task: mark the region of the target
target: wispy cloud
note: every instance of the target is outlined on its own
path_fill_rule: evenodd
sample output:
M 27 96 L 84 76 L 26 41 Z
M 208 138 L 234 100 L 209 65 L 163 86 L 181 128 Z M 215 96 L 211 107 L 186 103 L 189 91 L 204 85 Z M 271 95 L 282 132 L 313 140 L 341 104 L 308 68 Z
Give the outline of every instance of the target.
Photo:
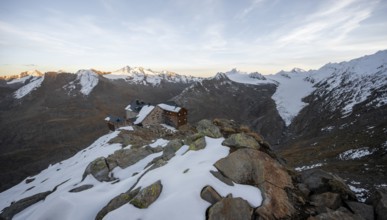
M 256 9 L 262 5 L 266 0 L 252 0 L 250 4 L 239 13 L 238 12 L 235 16 L 236 19 L 243 19 Z
M 322 7 L 314 13 L 309 15 L 292 30 L 286 33 L 281 33 L 284 35 L 277 40 L 283 46 L 290 44 L 304 44 L 320 42 L 339 43 L 340 41 L 345 39 L 348 34 L 359 26 L 361 22 L 370 17 L 378 1 L 347 0 L 345 1 L 334 1 Z

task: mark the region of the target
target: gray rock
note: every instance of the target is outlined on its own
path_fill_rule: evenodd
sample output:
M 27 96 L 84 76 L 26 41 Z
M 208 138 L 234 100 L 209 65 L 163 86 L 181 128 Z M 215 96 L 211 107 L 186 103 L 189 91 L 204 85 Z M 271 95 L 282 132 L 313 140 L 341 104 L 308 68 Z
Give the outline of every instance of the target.
M 189 150 L 193 150 L 197 151 L 198 150 L 203 149 L 207 146 L 206 145 L 205 137 L 202 137 L 198 139 L 189 145 Z
M 340 211 L 342 210 L 336 210 L 336 211 L 324 213 L 318 215 L 314 217 L 307 219 L 310 220 L 339 220 L 337 219 L 344 220 L 362 220 L 364 219 L 359 216 L 355 215 L 351 213 Z
M 369 220 L 374 220 L 374 210 L 372 206 L 362 203 L 350 201 L 347 201 L 346 203 L 349 208 L 350 208 L 352 212 L 363 217 L 364 219 Z
M 240 198 L 224 198 L 209 208 L 208 215 L 208 219 L 211 220 L 217 220 L 221 219 L 228 220 L 251 220 L 252 218 L 252 209 L 249 205 L 248 202 Z
M 230 154 L 226 157 L 216 162 L 214 165 L 220 172 L 233 181 L 237 183 L 251 185 L 259 187 L 265 199 L 262 206 L 257 209 L 256 210 L 255 214 L 265 219 L 277 218 L 276 219 L 286 218 L 295 214 L 295 210 L 285 190 L 287 188 L 291 189 L 294 188 L 292 182 L 291 178 L 284 168 L 279 163 L 263 152 L 247 148 L 242 148 Z
M 347 200 L 348 199 L 356 201 L 356 197 L 355 195 L 344 182 L 341 178 L 337 176 L 324 171 L 319 169 L 314 169 L 312 170 L 306 170 L 301 173 L 302 181 L 308 188 L 312 193 L 316 194 L 320 194 L 326 192 L 332 192 L 339 193 L 343 199 Z
M 96 220 L 101 220 L 110 212 L 116 209 L 117 209 L 123 205 L 128 203 L 131 200 L 139 193 L 140 189 L 141 188 L 137 188 L 137 189 L 123 193 L 117 196 L 110 201 L 109 202 L 108 204 L 99 211 L 95 219 Z
M 112 179 L 109 175 L 110 170 L 105 158 L 104 157 L 100 157 L 96 159 L 89 164 L 84 172 L 83 177 L 84 180 L 86 176 L 90 174 L 99 181 L 101 182 L 104 181 L 111 181 Z
M 180 140 L 178 139 L 174 139 L 176 140 L 172 140 L 164 147 L 163 152 L 163 156 L 162 154 L 163 159 L 167 161 L 168 160 L 174 156 L 176 151 L 177 151 L 182 147 L 184 143 Z
M 222 145 L 230 147 L 239 148 L 244 148 L 259 149 L 260 147 L 260 146 L 257 141 L 253 137 L 249 136 L 244 133 L 240 133 L 236 134 L 233 134 L 222 142 Z
M 376 190 L 373 200 L 373 204 L 375 209 L 376 219 L 379 220 L 387 220 L 387 188 L 381 188 Z
M 217 171 L 212 171 L 211 169 L 210 173 L 215 177 L 224 183 L 230 186 L 234 186 L 233 181 L 228 178 L 224 176 L 219 172 Z
M 93 185 L 91 184 L 85 184 L 70 190 L 69 192 L 79 192 L 84 191 L 93 187 Z
M 141 209 L 148 208 L 153 202 L 157 200 L 162 191 L 162 185 L 160 180 L 143 189 L 129 202 L 136 207 Z
M 108 156 L 106 160 L 111 170 L 112 169 L 117 166 L 118 166 L 124 169 L 136 163 L 144 158 L 149 155 L 156 152 L 158 150 L 155 148 L 151 148 L 150 146 L 146 146 L 146 147 L 137 148 L 125 149 L 118 150 L 114 152 L 114 154 Z
M 202 119 L 204 120 L 199 121 L 196 128 L 198 132 L 206 136 L 214 138 L 219 138 L 224 136 L 221 133 L 219 128 L 210 121 L 206 119 Z
M 16 202 L 11 204 L 10 206 L 3 209 L 1 214 L 0 215 L 0 219 L 5 220 L 11 220 L 15 214 L 16 214 L 30 206 L 40 201 L 45 199 L 48 195 L 52 193 L 54 191 L 49 191 L 45 192 L 42 192 L 20 200 Z
M 326 207 L 334 210 L 338 209 L 342 204 L 340 195 L 336 193 L 326 192 L 325 193 L 314 195 L 311 196 L 311 200 L 313 205 L 322 207 Z
M 215 203 L 220 201 L 222 198 L 217 191 L 210 186 L 205 186 L 202 190 L 200 195 L 202 199 L 212 204 L 216 204 Z
M 216 126 L 218 126 L 222 134 L 226 136 L 227 137 L 232 134 L 237 133 L 239 129 L 239 125 L 234 121 L 226 119 L 214 119 L 213 122 Z

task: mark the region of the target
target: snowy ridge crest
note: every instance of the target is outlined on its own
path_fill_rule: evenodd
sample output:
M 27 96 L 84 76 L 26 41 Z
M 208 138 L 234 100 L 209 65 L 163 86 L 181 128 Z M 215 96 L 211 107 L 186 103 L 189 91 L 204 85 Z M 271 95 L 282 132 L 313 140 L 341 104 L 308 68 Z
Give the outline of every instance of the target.
M 175 83 L 188 83 L 197 82 L 202 80 L 202 78 L 190 76 L 180 75 L 176 73 L 164 70 L 160 72 L 154 71 L 150 69 L 146 69 L 142 67 L 133 67 L 127 66 L 123 68 L 108 74 L 102 76 L 111 80 L 117 80 L 122 79 L 130 83 L 139 84 L 150 85 L 157 86 L 163 81 Z

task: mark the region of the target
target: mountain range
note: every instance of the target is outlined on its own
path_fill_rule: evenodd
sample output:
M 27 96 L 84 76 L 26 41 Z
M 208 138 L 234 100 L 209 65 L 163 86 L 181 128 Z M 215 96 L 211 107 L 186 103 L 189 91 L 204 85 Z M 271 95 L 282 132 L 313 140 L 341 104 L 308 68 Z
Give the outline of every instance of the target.
M 36 174 L 51 164 L 55 164 L 74 155 L 88 146 L 96 139 L 108 131 L 103 119 L 109 115 L 124 115 L 124 107 L 133 100 L 143 100 L 150 103 L 158 103 L 173 101 L 187 109 L 189 123 L 194 124 L 204 118 L 227 118 L 248 126 L 267 140 L 286 163 L 302 171 L 318 167 L 331 172 L 339 173 L 353 189 L 359 191 L 358 196 L 365 195 L 368 190 L 387 183 L 386 171 L 387 157 L 387 51 L 380 51 L 372 55 L 369 55 L 345 62 L 327 64 L 317 70 L 306 71 L 296 68 L 290 71 L 281 71 L 272 75 L 263 75 L 257 72 L 250 73 L 242 72 L 236 69 L 207 78 L 192 77 L 166 71 L 158 72 L 138 67 L 126 67 L 110 73 L 93 70 L 80 70 L 76 73 L 48 72 L 43 74 L 38 71 L 26 72 L 16 76 L 0 79 L 0 177 L 1 191 L 11 187 L 25 178 Z

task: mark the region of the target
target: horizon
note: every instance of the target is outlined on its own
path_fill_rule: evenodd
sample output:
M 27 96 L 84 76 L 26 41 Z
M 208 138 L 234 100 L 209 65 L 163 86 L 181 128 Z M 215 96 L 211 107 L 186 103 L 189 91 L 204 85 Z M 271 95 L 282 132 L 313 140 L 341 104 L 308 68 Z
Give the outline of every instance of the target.
M 172 0 L 164 1 L 155 0 L 147 3 L 139 1 L 107 0 L 77 2 L 73 1 L 60 2 L 41 0 L 32 2 L 25 0 L 3 0 L 0 5 L 0 76 L 15 75 L 25 71 L 36 69 L 42 72 L 63 70 L 67 72 L 75 72 L 80 69 L 88 69 L 92 68 L 103 71 L 114 71 L 127 65 L 135 67 L 139 66 L 157 71 L 166 70 L 181 74 L 205 77 L 236 68 L 245 72 L 258 72 L 265 75 L 274 74 L 282 70 L 290 70 L 296 67 L 306 70 L 317 69 L 330 62 L 341 62 L 372 54 L 387 48 L 387 2 L 378 0 L 369 1 L 361 0 L 307 2 L 300 0 L 291 2 L 260 0 L 229 2 L 214 0 L 189 2 Z

